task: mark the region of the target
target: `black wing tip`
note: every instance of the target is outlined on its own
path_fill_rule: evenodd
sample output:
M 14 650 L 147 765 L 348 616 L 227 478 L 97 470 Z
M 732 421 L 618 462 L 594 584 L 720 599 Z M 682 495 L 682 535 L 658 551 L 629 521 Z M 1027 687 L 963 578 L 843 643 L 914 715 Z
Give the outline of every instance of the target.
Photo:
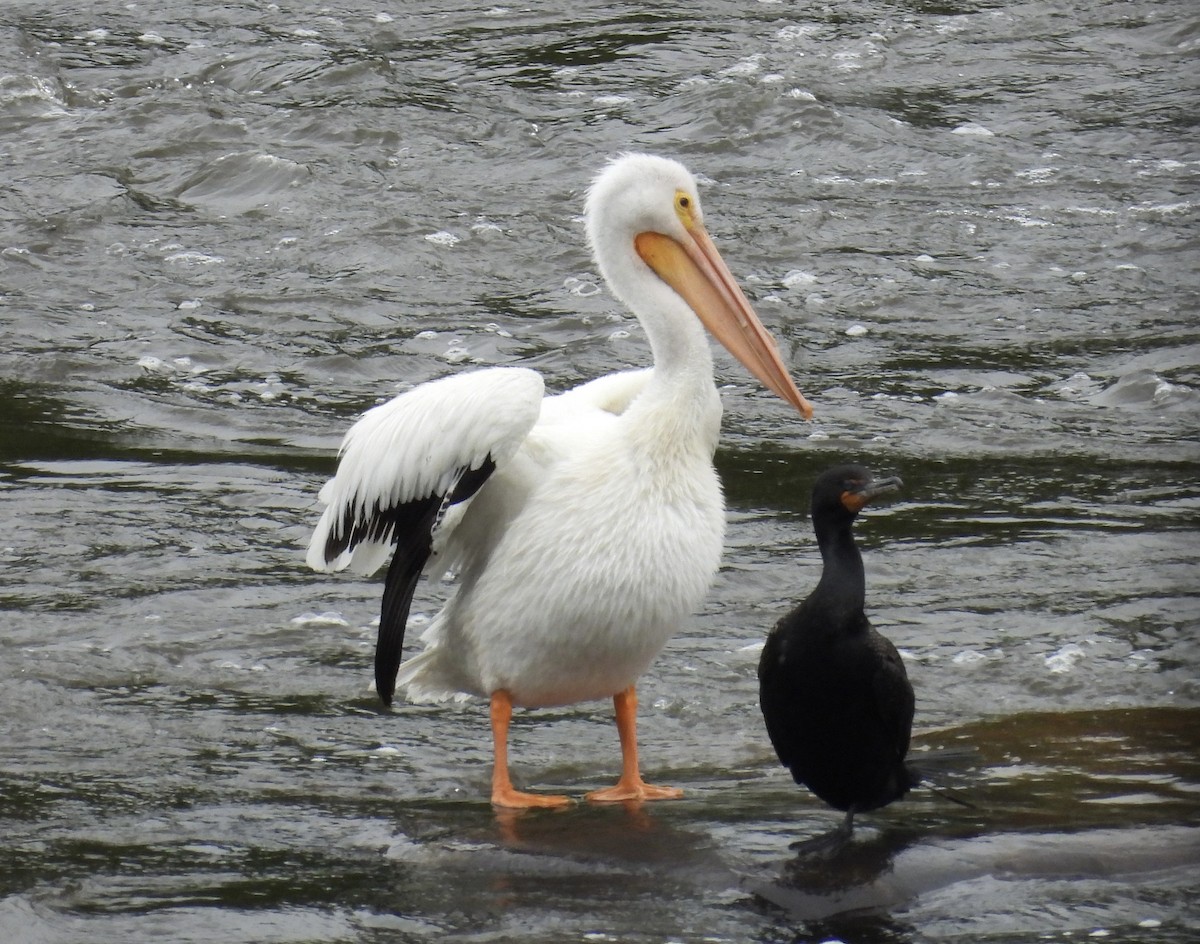
M 383 705 L 390 707 L 393 702 L 399 665 L 398 650 L 396 656 L 386 652 L 377 652 L 377 656 L 375 668 L 375 682 L 377 693 Z
M 477 469 L 459 469 L 454 482 L 444 495 L 435 494 L 388 507 L 377 501 L 368 516 L 335 534 L 331 533 L 325 547 L 327 563 L 367 539 L 397 544 L 385 581 L 380 624 L 377 638 L 375 668 L 376 690 L 384 706 L 392 706 L 398 669 L 401 661 L 408 614 L 417 582 L 431 553 L 433 533 L 446 506 L 467 500 L 479 490 L 495 469 L 495 462 L 489 454 Z

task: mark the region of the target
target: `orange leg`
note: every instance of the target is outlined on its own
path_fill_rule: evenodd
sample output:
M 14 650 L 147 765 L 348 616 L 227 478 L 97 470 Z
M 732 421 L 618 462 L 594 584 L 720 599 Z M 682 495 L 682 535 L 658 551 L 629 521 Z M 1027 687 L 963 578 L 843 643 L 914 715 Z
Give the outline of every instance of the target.
M 508 732 L 513 708 L 511 696 L 507 691 L 499 690 L 492 693 L 490 711 L 494 750 L 494 760 L 491 801 L 494 806 L 515 809 L 539 807 L 561 807 L 572 803 L 568 797 L 562 796 L 532 794 L 515 790 L 509 777 L 507 750 Z
M 680 788 L 647 785 L 640 777 L 636 733 L 637 697 L 635 685 L 614 695 L 615 712 L 622 753 L 622 775 L 615 786 L 591 792 L 586 795 L 587 800 L 597 802 L 607 802 L 631 800 L 679 799 L 684 793 Z

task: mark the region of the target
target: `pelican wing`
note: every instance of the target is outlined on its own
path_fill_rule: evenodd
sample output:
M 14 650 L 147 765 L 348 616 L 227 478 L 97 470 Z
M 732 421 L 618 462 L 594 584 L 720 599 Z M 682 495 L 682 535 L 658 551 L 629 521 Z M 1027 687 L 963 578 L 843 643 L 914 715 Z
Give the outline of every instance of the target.
M 541 418 L 543 422 L 573 421 L 577 415 L 591 409 L 597 409 L 614 414 L 622 414 L 630 403 L 642 393 L 652 374 L 652 367 L 626 370 L 605 375 L 556 395 L 547 397 L 543 404 Z
M 349 431 L 342 444 L 337 474 L 321 489 L 320 500 L 327 506 L 310 541 L 306 560 L 315 570 L 339 570 L 349 566 L 364 574 L 374 573 L 396 546 L 386 579 L 376 656 L 376 685 L 385 703 L 390 703 L 404 638 L 405 626 L 415 587 L 432 550 L 433 536 L 451 506 L 471 499 L 495 470 L 514 456 L 539 416 L 544 382 L 536 372 L 521 368 L 494 368 L 453 375 L 421 385 L 365 413 Z
M 327 506 L 310 541 L 306 562 L 317 571 L 335 571 L 351 566 L 357 572 L 370 575 L 384 562 L 391 547 L 434 509 L 470 498 L 494 468 L 512 458 L 537 419 L 543 394 L 542 378 L 536 372 L 521 368 L 493 368 L 453 375 L 424 384 L 366 412 L 347 433 L 341 447 L 337 473 L 320 491 L 320 500 Z

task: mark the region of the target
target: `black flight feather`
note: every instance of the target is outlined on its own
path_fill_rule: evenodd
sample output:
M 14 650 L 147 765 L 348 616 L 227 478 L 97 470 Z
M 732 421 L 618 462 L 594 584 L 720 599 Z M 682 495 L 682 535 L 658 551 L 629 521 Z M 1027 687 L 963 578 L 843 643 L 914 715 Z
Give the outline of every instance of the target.
M 386 576 L 375 658 L 375 676 L 377 691 L 384 704 L 391 705 L 394 693 L 396 676 L 400 664 L 408 616 L 418 580 L 432 552 L 432 536 L 448 508 L 472 497 L 494 472 L 496 465 L 489 455 L 478 469 L 462 469 L 446 493 L 412 500 L 384 511 L 378 511 L 364 522 L 356 522 L 350 533 L 366 535 L 378 539 L 390 538 L 396 542 L 396 548 Z M 346 546 L 354 546 L 361 537 Z

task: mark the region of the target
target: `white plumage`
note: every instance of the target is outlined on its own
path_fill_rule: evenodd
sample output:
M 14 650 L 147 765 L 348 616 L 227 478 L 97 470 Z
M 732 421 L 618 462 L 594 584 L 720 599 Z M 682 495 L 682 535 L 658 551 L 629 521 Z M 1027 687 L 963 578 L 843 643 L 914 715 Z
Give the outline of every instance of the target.
M 586 215 L 589 240 L 608 286 L 639 316 L 653 352 L 654 368 L 609 375 L 556 396 L 544 397 L 541 377 L 531 370 L 502 367 L 465 372 L 425 384 L 367 412 L 346 435 L 337 475 L 320 492 L 327 507 L 312 538 L 307 561 L 317 570 L 376 570 L 396 546 L 386 582 L 376 662 L 377 688 L 388 703 L 394 683 L 414 699 L 441 698 L 463 693 L 491 698 L 496 755 L 492 800 L 504 806 L 556 805 L 567 800 L 513 791 L 507 772 L 507 728 L 512 706 L 548 706 L 613 696 L 625 762 L 618 786 L 588 796 L 601 800 L 677 796 L 679 791 L 645 785 L 637 769 L 634 684 L 682 621 L 700 605 L 718 567 L 724 532 L 723 498 L 712 462 L 721 413 L 705 326 L 767 385 L 807 416 L 811 409 L 792 383 L 778 353 L 706 234 L 694 181 L 682 165 L 657 157 L 629 154 L 606 167 L 589 192 Z M 455 570 L 458 588 L 423 635 L 425 650 L 397 669 L 413 587 L 428 561 L 430 571 Z
M 327 507 L 310 541 L 306 562 L 316 570 L 336 571 L 348 567 L 367 576 L 383 565 L 395 542 L 395 536 L 361 541 L 328 562 L 324 556 L 329 533 L 343 531 L 349 522 L 369 520 L 373 506 L 394 507 L 431 495 L 447 495 L 460 471 L 480 468 L 489 456 L 504 466 L 521 446 L 539 414 L 544 391 L 542 377 L 534 371 L 517 368 L 498 368 L 448 376 L 422 385 L 366 412 L 348 432 L 341 446 L 338 474 L 324 485 L 318 498 Z

